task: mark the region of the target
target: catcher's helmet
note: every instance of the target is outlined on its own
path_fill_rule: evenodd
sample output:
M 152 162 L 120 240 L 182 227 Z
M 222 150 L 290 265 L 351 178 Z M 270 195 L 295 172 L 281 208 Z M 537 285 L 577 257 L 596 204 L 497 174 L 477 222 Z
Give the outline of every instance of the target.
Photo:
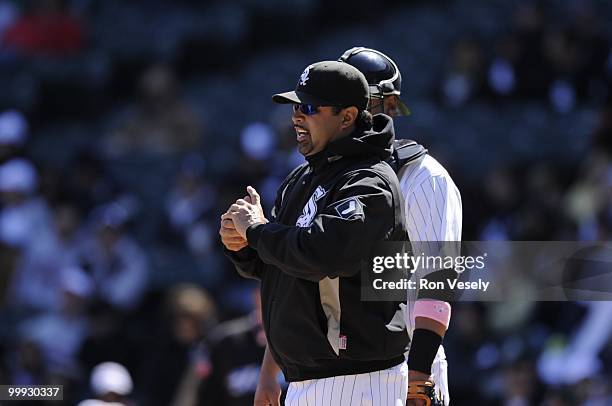
M 359 69 L 365 76 L 370 86 L 370 94 L 374 97 L 382 97 L 390 95 L 395 95 L 399 96 L 401 93 L 401 74 L 398 67 L 393 60 L 383 53 L 373 49 L 362 47 L 355 47 L 346 51 L 339 59 L 339 61 L 345 62 Z M 403 115 L 407 115 L 411 113 L 406 105 L 400 99 L 399 104 L 400 111 Z

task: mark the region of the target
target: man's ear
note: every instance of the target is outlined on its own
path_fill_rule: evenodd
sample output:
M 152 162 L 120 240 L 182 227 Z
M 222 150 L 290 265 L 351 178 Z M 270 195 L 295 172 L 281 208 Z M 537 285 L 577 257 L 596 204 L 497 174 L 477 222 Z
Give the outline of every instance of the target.
M 398 115 L 399 111 L 399 97 L 396 95 L 390 95 L 384 97 L 384 111 L 385 113 L 393 118 Z
M 352 106 L 351 107 L 345 108 L 341 113 L 343 118 L 342 119 L 342 129 L 344 129 L 348 128 L 354 124 L 358 114 L 358 110 L 356 107 Z

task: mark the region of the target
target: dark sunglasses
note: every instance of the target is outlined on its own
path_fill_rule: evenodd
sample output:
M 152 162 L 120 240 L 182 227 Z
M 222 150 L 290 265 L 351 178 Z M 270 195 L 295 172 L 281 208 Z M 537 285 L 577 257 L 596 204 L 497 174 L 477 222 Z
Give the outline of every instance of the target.
M 293 104 L 293 111 L 297 113 L 298 109 L 305 115 L 309 116 L 318 113 L 318 106 L 317 106 L 310 104 Z

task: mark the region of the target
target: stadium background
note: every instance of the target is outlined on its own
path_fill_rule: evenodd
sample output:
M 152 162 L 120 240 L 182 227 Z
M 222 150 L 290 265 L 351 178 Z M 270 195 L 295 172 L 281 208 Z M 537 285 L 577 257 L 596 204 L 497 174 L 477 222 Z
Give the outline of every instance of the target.
M 382 49 L 398 63 L 403 75 L 403 97 L 414 114 L 397 120 L 398 136 L 419 140 L 447 167 L 463 195 L 463 240 L 609 240 L 612 221 L 612 51 L 612 2 L 601 1 L 398 1 L 242 0 L 238 1 L 0 0 L 0 376 L 0 384 L 65 384 L 65 405 L 92 396 L 88 374 L 97 363 L 110 360 L 126 365 L 135 383 L 130 399 L 140 405 L 169 405 L 180 391 L 206 392 L 206 380 L 229 353 L 211 354 L 217 324 L 251 312 L 254 285 L 237 277 L 222 255 L 217 233 L 219 215 L 251 184 L 261 191 L 264 203 L 270 203 L 277 184 L 302 157 L 296 155 L 288 108 L 271 104 L 271 93 L 292 88 L 301 70 L 312 61 L 337 58 L 345 49 L 359 45 Z M 611 405 L 612 401 L 609 303 L 463 303 L 455 306 L 446 340 L 453 405 Z M 182 378 L 193 367 L 201 384 L 186 390 Z

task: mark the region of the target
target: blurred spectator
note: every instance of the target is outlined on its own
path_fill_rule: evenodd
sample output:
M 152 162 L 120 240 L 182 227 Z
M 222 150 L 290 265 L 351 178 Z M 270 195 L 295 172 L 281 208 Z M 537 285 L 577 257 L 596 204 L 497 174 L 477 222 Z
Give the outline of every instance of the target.
M 277 136 L 269 125 L 258 122 L 254 122 L 246 126 L 242 131 L 240 137 L 241 148 L 244 155 L 253 160 L 261 161 L 265 161 L 271 157 L 276 150 Z
M 555 29 L 549 29 L 545 34 L 543 39 L 542 48 L 544 52 L 551 70 L 551 75 L 552 82 L 550 86 L 548 95 L 550 103 L 555 111 L 562 113 L 566 113 L 572 111 L 575 107 L 578 98 L 576 86 L 578 69 L 579 69 L 578 50 L 578 45 L 575 40 L 571 37 L 567 31 L 559 28 Z
M 23 337 L 18 343 L 10 358 L 7 359 L 7 372 L 10 378 L 7 382 L 11 382 L 18 385 L 29 385 L 42 384 L 48 381 L 48 368 L 46 364 L 44 356 L 39 345 L 33 341 Z
M 193 154 L 186 157 L 183 161 L 174 185 L 166 200 L 165 207 L 167 227 L 168 228 L 166 240 L 187 248 L 195 255 L 203 256 L 209 252 L 213 245 L 211 240 L 217 236 L 212 235 L 210 228 L 206 221 L 215 207 L 216 191 L 214 187 L 207 182 L 204 176 L 204 160 L 200 156 Z
M 43 356 L 44 364 L 51 374 L 61 379 L 70 381 L 78 379 L 80 371 L 76 355 L 88 331 L 88 320 L 86 312 L 86 306 L 93 292 L 92 281 L 88 275 L 78 268 L 65 268 L 62 273 L 62 284 L 61 288 L 62 300 L 62 307 L 57 311 L 51 311 L 46 314 L 32 318 L 22 323 L 19 328 L 21 343 L 32 343 L 39 348 Z
M 286 175 L 295 166 L 291 166 L 292 152 L 298 152 L 293 143 L 293 136 L 286 137 L 284 145 L 277 132 L 272 126 L 261 122 L 253 122 L 244 127 L 240 136 L 241 149 L 243 158 L 240 167 L 246 171 L 246 177 L 257 177 L 241 184 L 250 185 L 257 184 L 263 201 L 272 204 L 276 198 L 276 190 Z M 287 118 L 291 115 L 285 112 L 284 117 L 285 127 L 292 122 Z M 287 149 L 287 139 L 291 141 L 290 147 Z M 303 162 L 303 156 L 297 153 L 302 160 L 297 165 Z M 242 189 L 239 193 L 246 193 Z
M 23 114 L 16 110 L 9 110 L 4 112 L 0 113 L 0 164 L 4 163 L 18 156 L 22 150 L 27 140 L 29 131 L 27 122 Z
M 87 215 L 91 212 L 93 208 L 99 205 L 108 203 L 119 196 L 121 191 L 120 187 L 107 171 L 100 157 L 91 151 L 84 150 L 77 153 L 73 159 L 67 166 L 62 177 L 62 180 L 59 186 L 61 190 L 60 195 L 64 200 L 68 200 L 77 205 L 80 210 L 82 215 Z
M 28 56 L 64 56 L 71 55 L 81 50 L 84 45 L 84 25 L 82 20 L 68 11 L 65 0 L 28 0 L 25 5 L 25 13 L 3 32 L 2 44 L 11 51 Z
M 76 263 L 77 255 L 77 237 L 80 226 L 80 218 L 72 205 L 62 205 L 55 208 L 53 215 L 53 223 L 49 225 L 50 229 L 36 236 L 36 242 L 23 251 L 20 261 L 16 264 L 14 278 L 11 289 L 11 304 L 22 308 L 22 312 L 57 310 L 61 306 L 60 288 L 62 281 L 62 270 Z
M 502 406 L 528 406 L 538 404 L 542 399 L 541 384 L 537 375 L 532 361 L 528 359 L 523 359 L 505 368 L 503 376 L 504 382 L 503 386 L 504 390 Z
M 142 403 L 151 406 L 185 406 L 194 405 L 197 399 L 199 388 L 202 380 L 207 378 L 212 371 L 207 349 L 203 344 L 203 340 L 209 333 L 215 322 L 216 314 L 215 304 L 207 292 L 195 285 L 183 284 L 172 287 L 168 293 L 165 306 L 165 321 L 162 325 L 162 331 L 154 335 L 155 339 L 147 350 L 148 357 L 143 367 L 144 375 L 142 381 L 143 387 L 147 389 L 142 394 Z M 165 367 L 159 369 L 160 364 Z
M 127 369 L 123 365 L 112 362 L 104 362 L 94 367 L 91 373 L 90 382 L 90 387 L 95 399 L 84 400 L 77 405 L 80 406 L 99 406 L 120 405 L 129 406 L 135 404 L 128 399 L 133 389 L 133 384 L 131 376 Z
M 212 365 L 212 373 L 202 386 L 200 405 L 251 406 L 259 378 L 260 368 L 267 342 L 262 323 L 260 290 L 258 286 L 253 292 L 253 299 L 255 306 L 251 314 L 219 325 L 211 334 L 210 338 L 211 344 L 210 350 Z
M 578 226 L 578 236 L 580 240 L 596 240 L 605 236 L 605 225 L 602 221 L 609 221 L 608 217 L 602 214 L 609 213 L 612 202 L 612 195 L 610 191 L 612 187 L 612 162 L 608 156 L 595 150 L 584 162 L 577 180 L 570 188 L 565 196 L 565 207 L 569 216 Z
M 574 226 L 571 222 L 559 208 L 563 205 L 562 185 L 554 168 L 545 164 L 537 164 L 528 168 L 523 193 L 526 197 L 522 203 L 514 220 L 515 228 L 512 238 L 518 240 L 536 240 L 575 239 L 575 234 Z
M 155 64 L 145 71 L 139 82 L 139 100 L 133 111 L 129 111 L 126 124 L 110 135 L 106 142 L 106 148 L 109 156 L 118 156 L 137 151 L 158 154 L 170 154 L 184 152 L 194 149 L 200 144 L 203 131 L 200 121 L 191 108 L 180 99 L 178 92 L 178 84 L 175 76 L 168 66 L 161 64 Z
M 512 226 L 511 217 L 512 210 L 518 206 L 519 202 L 519 194 L 516 176 L 510 168 L 498 168 L 489 173 L 484 182 L 484 192 L 486 197 L 485 201 L 489 204 L 492 211 L 488 215 L 483 228 L 479 237 L 480 240 L 512 240 L 510 227 Z
M 129 210 L 118 202 L 115 202 L 98 208 L 93 214 L 93 223 L 91 232 L 84 240 L 78 250 L 78 260 L 81 265 L 93 278 L 96 293 L 100 299 L 118 309 L 128 311 L 134 308 L 139 302 L 147 286 L 149 269 L 148 261 L 143 251 L 137 243 L 125 232 L 124 227 L 130 216 Z
M 243 196 L 247 194 L 243 185 L 252 185 L 257 187 L 261 194 L 264 208 L 269 210 L 276 197 L 276 189 L 292 168 L 290 152 L 296 152 L 293 135 L 289 135 L 285 139 L 285 148 L 274 127 L 262 122 L 250 122 L 241 129 L 239 141 L 240 154 L 235 163 L 228 168 L 226 187 L 219 189 L 219 197 L 217 205 L 219 210 L 225 209 L 224 204 L 230 204 L 235 200 L 235 196 Z M 284 123 L 283 129 L 291 124 L 290 113 L 286 110 L 277 110 L 281 112 L 282 118 L 278 117 L 277 120 Z M 303 157 L 298 153 L 302 161 Z M 293 126 L 291 130 L 293 134 Z
M 517 79 L 516 67 L 519 50 L 519 45 L 515 35 L 509 34 L 498 40 L 494 47 L 495 54 L 493 59 L 488 68 L 488 75 L 487 77 L 489 90 L 494 96 L 503 97 L 510 97 L 516 95 Z
M 455 43 L 451 58 L 451 64 L 442 81 L 440 90 L 442 102 L 446 105 L 452 107 L 458 107 L 482 95 L 484 90 L 484 60 L 483 49 L 479 42 L 473 39 L 464 38 Z
M 35 169 L 31 163 L 25 159 L 17 158 L 0 165 L 0 234 L 3 240 L 14 246 L 19 246 L 26 249 L 40 237 L 48 235 L 50 228 L 50 215 L 45 202 L 36 195 L 38 184 L 38 177 Z

